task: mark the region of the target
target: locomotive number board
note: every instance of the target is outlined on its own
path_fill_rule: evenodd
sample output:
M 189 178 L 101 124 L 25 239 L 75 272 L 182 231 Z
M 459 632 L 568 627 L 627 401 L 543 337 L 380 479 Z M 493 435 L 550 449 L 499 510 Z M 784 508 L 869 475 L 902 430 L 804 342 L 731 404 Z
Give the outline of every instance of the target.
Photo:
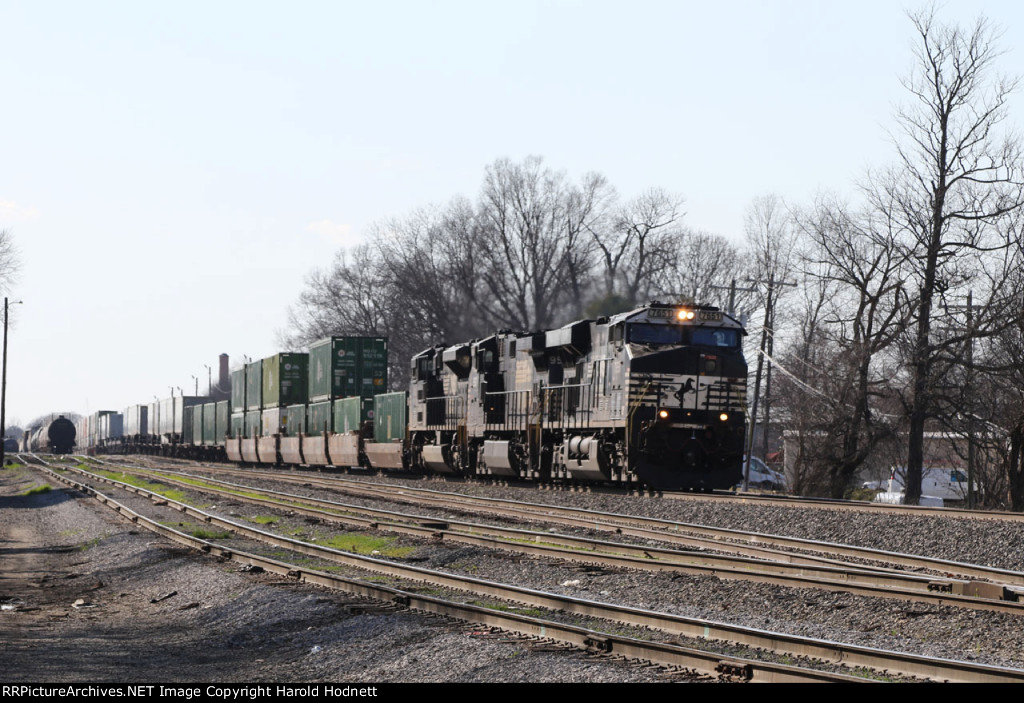
M 665 309 L 653 308 L 648 311 L 648 319 L 666 319 L 677 320 L 677 310 L 673 309 Z M 717 311 L 697 310 L 695 318 L 697 322 L 721 322 L 723 318 L 721 311 Z

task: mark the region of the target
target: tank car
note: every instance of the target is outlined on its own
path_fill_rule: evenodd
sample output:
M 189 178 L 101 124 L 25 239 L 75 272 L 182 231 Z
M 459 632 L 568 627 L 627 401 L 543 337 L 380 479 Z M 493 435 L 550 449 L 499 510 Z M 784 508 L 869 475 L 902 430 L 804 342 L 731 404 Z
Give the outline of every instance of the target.
M 654 303 L 613 317 L 575 322 L 559 329 L 523 334 L 503 332 L 472 342 L 428 349 L 414 357 L 408 402 L 408 432 L 402 462 L 409 467 L 451 474 L 640 483 L 659 489 L 709 490 L 732 487 L 741 477 L 746 403 L 746 365 L 741 346 L 744 329 L 736 319 L 714 307 Z M 387 467 L 396 465 L 394 440 L 365 443 L 367 457 L 384 456 Z M 375 425 L 388 420 L 387 413 L 376 412 Z
M 57 454 L 66 454 L 71 453 L 75 446 L 76 434 L 76 428 L 72 421 L 61 415 L 48 424 L 44 424 L 32 433 L 29 439 L 29 451 L 36 452 L 47 452 Z

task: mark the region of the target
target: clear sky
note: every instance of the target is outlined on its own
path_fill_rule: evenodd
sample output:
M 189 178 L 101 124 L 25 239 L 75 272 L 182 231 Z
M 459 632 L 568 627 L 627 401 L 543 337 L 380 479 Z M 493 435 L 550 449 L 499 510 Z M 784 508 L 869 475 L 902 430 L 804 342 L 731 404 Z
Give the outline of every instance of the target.
M 654 185 L 686 197 L 686 224 L 740 240 L 746 206 L 757 196 L 776 193 L 793 203 L 809 202 L 821 189 L 856 196 L 855 182 L 868 170 L 893 160 L 887 132 L 905 95 L 898 80 L 912 64 L 913 29 L 904 12 L 922 5 L 878 0 L 665 1 L 529 0 L 322 2 L 76 2 L 0 0 L 0 228 L 12 231 L 23 263 L 10 297 L 25 301 L 11 310 L 7 419 L 27 422 L 44 412 L 114 410 L 194 388 L 223 351 L 237 361 L 276 354 L 276 338 L 311 269 L 327 266 L 337 248 L 359 243 L 371 223 L 459 195 L 475 197 L 489 162 L 537 155 L 575 180 L 587 171 L 602 171 L 626 198 Z M 938 9 L 941 20 L 969 24 L 982 13 L 1003 29 L 1001 70 L 1024 74 L 1024 4 L 949 0 Z M 1022 96 L 1016 95 L 1010 119 L 1021 126 Z

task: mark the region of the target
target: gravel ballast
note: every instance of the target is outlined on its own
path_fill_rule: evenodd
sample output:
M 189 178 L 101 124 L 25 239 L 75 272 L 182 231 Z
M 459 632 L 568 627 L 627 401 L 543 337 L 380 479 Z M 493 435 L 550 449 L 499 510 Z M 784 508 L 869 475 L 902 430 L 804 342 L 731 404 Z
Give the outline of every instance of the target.
M 288 581 L 270 575 L 239 572 L 237 564 L 222 564 L 140 531 L 91 499 L 58 489 L 26 496 L 22 493 L 45 482 L 30 470 L 6 468 L 0 471 L 0 573 L 4 574 L 0 592 L 0 641 L 4 641 L 4 682 L 385 682 L 651 682 L 668 680 L 661 672 L 571 651 L 548 651 L 529 642 L 453 621 L 379 607 L 348 595 Z

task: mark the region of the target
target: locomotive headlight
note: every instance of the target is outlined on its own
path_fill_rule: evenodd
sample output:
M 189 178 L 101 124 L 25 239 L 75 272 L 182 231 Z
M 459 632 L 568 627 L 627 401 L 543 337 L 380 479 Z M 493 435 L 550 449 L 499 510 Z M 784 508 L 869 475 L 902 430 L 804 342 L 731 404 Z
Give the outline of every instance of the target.
M 728 420 L 729 418 L 729 414 L 724 412 L 720 414 L 719 419 L 724 422 Z
M 669 418 L 669 411 L 666 409 L 661 409 L 658 413 L 660 419 L 664 420 Z
M 695 313 L 692 311 L 684 309 L 679 309 L 677 313 L 677 318 L 681 321 L 690 320 L 694 319 Z

